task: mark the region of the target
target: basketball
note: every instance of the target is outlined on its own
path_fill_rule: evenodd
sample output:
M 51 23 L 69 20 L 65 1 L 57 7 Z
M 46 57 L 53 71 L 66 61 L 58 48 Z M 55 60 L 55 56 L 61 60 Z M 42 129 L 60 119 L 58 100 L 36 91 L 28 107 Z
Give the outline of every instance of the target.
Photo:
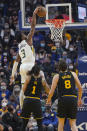
M 37 14 L 39 17 L 45 17 L 46 15 L 46 8 L 42 6 L 38 11 Z

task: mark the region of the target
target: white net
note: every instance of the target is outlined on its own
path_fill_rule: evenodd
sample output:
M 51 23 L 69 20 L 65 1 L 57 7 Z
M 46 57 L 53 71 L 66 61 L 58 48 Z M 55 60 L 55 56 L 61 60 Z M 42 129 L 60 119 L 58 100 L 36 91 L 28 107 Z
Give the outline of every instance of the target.
M 63 31 L 65 24 L 65 20 L 61 19 L 49 19 L 51 20 L 46 20 L 46 24 L 47 24 L 51 31 L 51 39 L 54 41 L 60 42 L 63 38 L 62 37 Z

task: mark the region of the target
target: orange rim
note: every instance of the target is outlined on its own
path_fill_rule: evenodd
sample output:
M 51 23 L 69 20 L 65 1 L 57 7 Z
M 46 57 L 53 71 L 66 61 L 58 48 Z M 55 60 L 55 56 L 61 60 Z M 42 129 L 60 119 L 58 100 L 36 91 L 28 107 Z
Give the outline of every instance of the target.
M 49 19 L 45 21 L 47 25 L 48 24 L 53 24 L 56 28 L 59 27 L 57 28 L 62 28 L 64 23 L 65 23 L 65 20 L 63 19 Z

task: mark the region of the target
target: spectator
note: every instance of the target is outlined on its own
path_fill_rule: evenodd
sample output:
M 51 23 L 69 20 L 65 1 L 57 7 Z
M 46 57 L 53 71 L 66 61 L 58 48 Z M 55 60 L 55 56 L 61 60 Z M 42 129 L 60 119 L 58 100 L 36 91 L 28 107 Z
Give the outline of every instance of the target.
M 5 82 L 7 85 L 9 81 L 9 77 L 10 73 L 9 70 L 8 70 L 1 66 L 0 71 L 0 76 L 1 80 L 0 84 L 3 82 L 1 81 L 5 81 Z M 7 88 L 8 90 L 8 87 Z
M 78 64 L 76 62 L 75 64 L 71 63 L 68 65 L 68 70 L 71 71 L 75 72 L 78 76 L 78 67 L 77 69 Z
M 14 131 L 19 131 L 20 129 L 20 120 L 17 115 L 13 106 L 14 105 L 9 104 L 8 107 L 8 112 L 6 113 L 2 116 L 2 120 L 6 125 L 10 126 L 13 130 Z
M 71 62 L 68 67 L 69 71 L 74 71 L 74 66 Z
M 77 36 L 75 44 L 79 57 L 80 56 L 84 54 L 83 42 L 80 37 L 81 36 Z
M 62 57 L 66 62 L 68 66 L 70 63 L 72 63 L 72 61 L 68 56 L 67 52 L 65 50 L 62 55 Z
M 19 85 L 15 85 L 13 91 L 13 95 L 15 98 L 18 104 L 19 100 L 20 87 Z
M 47 53 L 51 53 L 51 47 L 54 45 L 52 40 L 51 39 L 51 35 L 52 34 L 48 33 L 45 38 L 46 45 L 46 49 Z
M 7 85 L 5 81 L 2 81 L 0 85 L 0 101 L 5 98 L 8 100 L 11 94 L 11 92 L 7 89 Z
M 41 41 L 40 42 L 40 49 L 45 49 L 45 41 L 43 40 Z
M 0 112 L 0 116 L 3 116 L 7 111 L 8 113 L 7 107 L 8 101 L 4 98 L 1 102 L 1 107 Z
M 29 121 L 27 125 L 27 127 L 29 130 L 30 131 L 38 131 L 37 121 L 34 119 L 33 114 L 31 114 Z
M 46 74 L 47 72 L 47 75 L 51 75 L 52 69 L 53 71 L 52 66 L 48 66 L 51 64 L 51 61 L 49 57 L 48 56 L 46 60 L 45 58 L 45 62 L 43 64 L 43 70 Z
M 5 79 L 6 79 L 6 75 L 3 69 L 1 69 L 0 72 L 0 76 L 2 80 Z
M 16 99 L 14 95 L 12 94 L 9 99 L 8 104 L 9 104 L 13 105 L 16 110 L 17 105 L 19 104 Z
M 44 114 L 43 115 L 43 130 L 46 131 L 46 130 L 49 131 L 55 131 L 56 127 L 57 129 L 58 120 L 56 114 L 56 112 L 54 112 L 51 110 L 51 106 L 47 105 L 46 108 L 46 110 Z
M 63 50 L 60 44 L 61 43 L 55 43 L 56 48 L 56 52 L 59 56 L 61 59 L 62 56 Z
M 70 45 L 69 48 L 68 56 L 72 61 L 73 63 L 76 62 L 77 57 L 77 53 L 76 50 L 75 50 L 73 45 Z
M 3 67 L 9 68 L 9 62 L 7 56 L 4 56 L 2 64 Z

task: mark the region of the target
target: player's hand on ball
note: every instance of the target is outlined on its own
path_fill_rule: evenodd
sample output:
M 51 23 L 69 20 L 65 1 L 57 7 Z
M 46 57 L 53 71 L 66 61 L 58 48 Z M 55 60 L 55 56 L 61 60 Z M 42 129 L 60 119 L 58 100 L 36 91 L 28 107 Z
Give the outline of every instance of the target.
M 37 14 L 38 11 L 41 10 L 41 7 L 37 7 L 34 11 L 34 14 Z
M 46 8 L 42 6 L 37 7 L 34 11 L 34 14 L 36 14 L 40 17 L 45 17 L 46 15 Z

